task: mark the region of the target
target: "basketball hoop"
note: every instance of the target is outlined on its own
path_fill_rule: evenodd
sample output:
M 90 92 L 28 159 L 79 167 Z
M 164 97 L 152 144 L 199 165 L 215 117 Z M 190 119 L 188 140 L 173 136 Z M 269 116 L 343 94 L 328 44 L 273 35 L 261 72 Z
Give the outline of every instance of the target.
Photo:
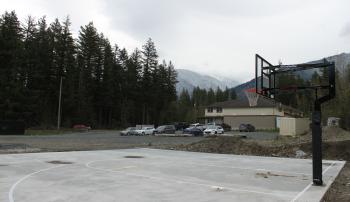
M 256 88 L 250 88 L 245 90 L 245 94 L 249 102 L 249 106 L 252 107 L 258 106 L 257 105 L 259 97 L 259 95 L 256 91 Z

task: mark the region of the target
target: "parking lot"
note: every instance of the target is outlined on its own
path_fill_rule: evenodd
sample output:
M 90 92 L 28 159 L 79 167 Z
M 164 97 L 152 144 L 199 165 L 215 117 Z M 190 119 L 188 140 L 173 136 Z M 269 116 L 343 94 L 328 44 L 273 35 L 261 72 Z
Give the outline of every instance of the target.
M 31 136 L 23 135 L 0 135 L 0 153 L 27 152 L 63 151 L 90 150 L 111 149 L 132 148 L 137 147 L 160 146 L 167 146 L 192 143 L 205 139 L 202 137 L 167 137 L 145 136 L 120 136 L 118 131 L 111 131 L 95 131 L 83 132 L 55 135 L 35 135 Z
M 189 136 L 185 137 L 181 136 L 182 132 L 177 130 L 175 138 L 173 134 L 158 136 L 120 136 L 119 131 L 111 131 L 97 131 L 81 132 L 56 135 L 32 135 L 34 136 L 12 135 L 8 136 L 4 135 L 0 135 L 0 153 L 27 152 L 63 151 L 88 150 L 113 149 L 118 149 L 140 147 L 165 146 L 169 146 L 183 144 L 188 144 L 200 141 L 204 139 L 204 137 L 193 137 Z M 226 136 L 243 136 L 250 139 L 265 140 L 270 140 L 275 139 L 278 135 L 278 133 L 270 132 L 256 132 L 244 133 L 231 131 L 224 134 Z

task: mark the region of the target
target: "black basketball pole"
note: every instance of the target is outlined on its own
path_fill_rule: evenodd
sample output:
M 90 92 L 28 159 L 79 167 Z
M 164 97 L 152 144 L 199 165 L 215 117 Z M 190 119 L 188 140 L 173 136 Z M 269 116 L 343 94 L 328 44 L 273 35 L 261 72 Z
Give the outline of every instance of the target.
M 312 114 L 312 145 L 313 175 L 313 181 L 314 185 L 319 185 L 317 186 L 323 185 L 322 176 L 322 141 L 321 110 L 321 104 L 317 98 L 314 104 L 314 110 Z
M 312 149 L 313 171 L 313 184 L 319 186 L 323 185 L 322 174 L 322 129 L 321 104 L 330 100 L 334 98 L 335 96 L 335 65 L 334 63 L 330 63 L 328 70 L 329 84 L 328 88 L 329 94 L 324 96 L 320 98 L 318 98 L 317 93 L 317 88 L 315 89 L 316 97 L 314 104 L 314 110 L 312 114 Z M 326 63 L 326 60 L 324 60 L 324 63 Z
M 315 90 L 316 99 L 315 99 L 313 112 L 312 113 L 312 160 L 313 184 L 317 186 L 323 185 L 322 174 L 322 130 L 321 107 L 322 103 L 324 103 L 334 98 L 336 93 L 335 82 L 335 62 L 328 62 L 325 58 L 323 62 L 315 63 L 308 63 L 292 65 L 281 65 L 273 66 L 263 58 L 257 54 L 255 55 L 256 71 L 256 85 L 257 93 L 270 98 L 274 98 L 276 91 L 283 90 L 288 90 L 292 89 L 301 90 Z M 328 75 L 323 75 L 328 77 L 328 85 L 324 85 L 322 84 L 318 85 L 306 86 L 298 86 L 288 89 L 276 88 L 275 75 L 281 73 L 294 72 L 299 71 L 315 69 L 319 69 L 322 68 L 328 68 Z M 268 86 L 264 86 L 263 79 L 267 77 L 269 79 Z M 320 89 L 322 97 L 318 98 L 317 94 Z M 258 71 L 259 65 L 259 60 L 261 63 L 261 72 Z M 259 82 L 258 79 L 260 79 L 260 91 L 258 90 L 259 86 Z M 268 70 L 268 72 L 264 74 L 264 70 Z M 328 94 L 324 94 L 326 90 L 328 90 Z M 265 61 L 266 66 L 262 65 Z M 272 77 L 273 81 L 271 82 Z M 259 76 L 258 74 L 262 74 Z

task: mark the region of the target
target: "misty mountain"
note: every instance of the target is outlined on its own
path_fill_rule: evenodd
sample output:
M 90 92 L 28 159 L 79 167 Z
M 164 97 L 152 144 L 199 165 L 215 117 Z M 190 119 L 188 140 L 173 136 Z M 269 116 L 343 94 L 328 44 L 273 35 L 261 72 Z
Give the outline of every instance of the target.
M 211 88 L 215 90 L 219 87 L 219 88 L 223 90 L 227 87 L 227 88 L 231 88 L 237 85 L 239 83 L 229 78 L 228 78 L 216 76 L 211 76 L 202 74 L 188 70 L 184 69 L 176 69 L 178 75 L 177 78 L 178 82 L 176 86 L 177 91 L 178 95 L 184 89 L 188 90 L 191 93 L 195 87 L 199 87 L 203 89 L 209 89 Z
M 331 62 L 335 62 L 335 66 L 337 71 L 341 74 L 343 74 L 348 66 L 350 65 L 350 53 L 342 53 L 337 55 L 326 57 L 325 59 Z M 247 82 L 241 84 L 233 88 L 236 92 L 238 98 L 244 98 L 245 96 L 244 90 L 247 89 L 251 88 L 255 88 L 255 78 Z M 311 77 L 312 73 L 316 70 L 309 70 L 309 72 L 303 71 L 303 74 L 305 75 L 300 75 L 302 78 L 306 78 Z M 323 59 L 318 60 L 309 62 L 306 63 L 313 63 L 322 62 Z

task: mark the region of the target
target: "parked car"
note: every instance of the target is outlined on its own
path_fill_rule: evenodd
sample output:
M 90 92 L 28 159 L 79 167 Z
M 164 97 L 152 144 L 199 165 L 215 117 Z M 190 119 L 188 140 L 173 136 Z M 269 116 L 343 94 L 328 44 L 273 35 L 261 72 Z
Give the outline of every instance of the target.
M 189 124 L 185 122 L 176 122 L 172 125 L 174 125 L 176 130 L 183 130 L 189 127 Z
M 176 130 L 174 125 L 161 125 L 163 126 L 159 126 L 156 130 L 155 128 L 155 133 L 160 134 L 175 134 L 175 132 Z
M 224 129 L 220 126 L 216 125 L 211 125 L 207 127 L 208 128 L 204 130 L 204 135 L 211 135 L 222 134 L 224 133 Z
M 154 135 L 155 133 L 155 129 L 152 127 L 143 127 L 143 128 L 136 130 L 135 131 L 137 135 Z
M 239 129 L 240 132 L 254 132 L 255 131 L 255 127 L 253 125 L 249 124 L 240 124 Z
M 123 136 L 136 135 L 136 127 L 127 127 L 129 128 L 124 129 L 126 130 L 120 131 L 120 135 Z
M 232 127 L 231 129 L 231 126 L 225 123 L 220 123 L 210 122 L 206 124 L 206 127 L 213 126 L 221 126 L 223 128 L 225 132 L 230 131 L 231 131 Z
M 195 124 L 192 124 L 188 127 L 194 127 L 198 128 L 203 131 L 206 129 L 206 126 L 202 124 L 198 123 L 193 123 Z
M 73 126 L 73 129 L 80 131 L 87 131 L 91 130 L 91 127 L 83 124 L 77 124 Z
M 219 125 L 224 129 L 225 132 L 230 131 L 231 131 L 232 127 L 231 129 L 231 126 L 225 123 L 223 123 Z
M 184 135 L 185 134 L 191 134 L 195 136 L 203 136 L 203 132 L 200 128 L 194 127 L 190 127 L 183 130 Z

